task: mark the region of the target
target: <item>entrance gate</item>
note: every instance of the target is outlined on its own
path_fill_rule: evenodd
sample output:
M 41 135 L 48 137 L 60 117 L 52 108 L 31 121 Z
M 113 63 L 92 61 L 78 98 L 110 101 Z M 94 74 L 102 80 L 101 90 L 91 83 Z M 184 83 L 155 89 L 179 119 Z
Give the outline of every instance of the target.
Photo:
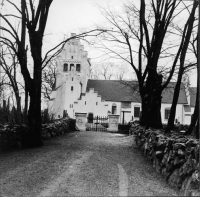
M 87 118 L 88 120 L 86 124 L 86 130 L 89 131 L 107 131 L 108 125 L 108 117 L 104 116 L 106 117 L 102 116 L 95 116 L 95 118 L 91 112 L 89 115 L 88 113 L 88 118 Z

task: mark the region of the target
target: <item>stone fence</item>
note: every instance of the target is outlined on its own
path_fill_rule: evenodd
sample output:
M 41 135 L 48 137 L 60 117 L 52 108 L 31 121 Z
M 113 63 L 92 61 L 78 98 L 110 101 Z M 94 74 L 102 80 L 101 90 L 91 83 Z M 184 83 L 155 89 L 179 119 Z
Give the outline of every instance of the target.
M 25 125 L 0 125 L 0 150 L 6 150 L 12 148 L 21 148 L 26 147 L 26 137 L 28 134 L 28 127 Z M 67 118 L 63 119 L 60 119 L 56 120 L 52 123 L 44 124 L 42 124 L 42 139 L 44 140 L 60 135 L 76 130 L 75 127 L 75 120 Z
M 195 139 L 190 136 L 185 136 L 179 132 L 180 133 L 173 133 L 166 135 L 163 131 L 150 129 L 147 130 L 143 127 L 136 123 L 131 124 L 130 133 L 134 135 L 136 145 L 141 148 L 145 156 L 152 162 L 153 166 L 157 172 L 162 174 L 165 178 L 168 184 L 180 190 L 180 195 L 187 196 L 200 196 L 200 190 L 199 163 L 199 141 Z

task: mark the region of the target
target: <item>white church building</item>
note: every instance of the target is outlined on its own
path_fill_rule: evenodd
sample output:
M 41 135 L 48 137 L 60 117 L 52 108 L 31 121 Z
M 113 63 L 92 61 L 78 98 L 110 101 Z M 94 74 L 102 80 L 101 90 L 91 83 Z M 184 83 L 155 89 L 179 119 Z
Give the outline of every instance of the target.
M 51 98 L 48 105 L 49 112 L 53 114 L 57 118 L 62 117 L 64 109 L 71 118 L 75 118 L 75 113 L 86 113 L 88 117 L 91 113 L 94 116 L 106 116 L 109 114 L 114 114 L 119 115 L 119 121 L 127 123 L 131 120 L 138 120 L 141 109 L 140 97 L 137 88 L 137 82 L 135 81 L 104 80 L 95 80 L 89 79 L 91 62 L 86 51 L 85 50 L 79 39 L 74 39 L 65 44 L 64 49 L 56 59 L 57 64 L 56 85 L 54 90 L 52 91 Z M 190 124 L 192 114 L 194 110 L 196 90 L 195 88 L 184 88 L 184 85 L 182 84 L 176 111 L 176 120 L 182 124 Z M 173 94 L 175 83 L 170 83 L 168 87 L 163 92 L 162 97 L 161 114 L 163 123 L 166 124 L 168 120 Z

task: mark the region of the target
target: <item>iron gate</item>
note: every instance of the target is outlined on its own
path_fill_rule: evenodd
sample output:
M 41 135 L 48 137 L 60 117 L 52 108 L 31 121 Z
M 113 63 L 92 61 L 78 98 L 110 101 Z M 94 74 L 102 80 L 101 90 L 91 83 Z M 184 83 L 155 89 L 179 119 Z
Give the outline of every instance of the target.
M 108 125 L 108 117 L 104 116 L 95 116 L 94 118 L 93 114 L 89 114 L 87 119 L 88 119 L 86 126 L 86 130 L 89 131 L 107 131 Z

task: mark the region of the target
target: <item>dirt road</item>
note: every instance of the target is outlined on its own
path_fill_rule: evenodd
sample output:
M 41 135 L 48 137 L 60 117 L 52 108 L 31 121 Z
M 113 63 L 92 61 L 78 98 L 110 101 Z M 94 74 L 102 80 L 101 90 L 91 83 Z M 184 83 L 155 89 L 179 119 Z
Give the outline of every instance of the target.
M 75 132 L 46 141 L 44 146 L 40 148 L 9 152 L 10 153 L 0 153 L 0 196 L 12 197 L 15 196 L 29 196 L 33 197 L 38 196 L 42 197 L 47 196 L 177 196 L 176 191 L 171 188 L 166 184 L 164 179 L 154 170 L 149 162 L 144 157 L 138 149 L 134 146 L 132 137 L 124 135 L 98 132 Z

